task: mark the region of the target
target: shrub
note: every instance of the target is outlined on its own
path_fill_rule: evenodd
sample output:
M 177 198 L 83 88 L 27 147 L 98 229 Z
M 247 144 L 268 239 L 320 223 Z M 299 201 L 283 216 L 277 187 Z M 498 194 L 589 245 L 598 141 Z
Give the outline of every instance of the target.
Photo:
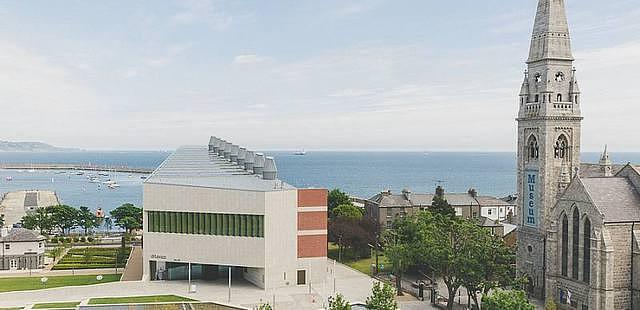
M 73 237 L 73 242 L 75 243 L 79 242 L 79 238 L 77 237 Z
M 87 237 L 87 242 L 91 242 L 90 243 L 94 242 L 95 239 L 92 237 Z
M 49 242 L 50 243 L 54 244 L 58 243 L 58 238 L 54 237 L 50 239 Z
M 70 238 L 64 238 L 64 243 L 71 243 L 72 239 Z
M 80 242 L 84 243 L 85 241 L 86 243 L 86 239 L 84 236 L 79 238 Z

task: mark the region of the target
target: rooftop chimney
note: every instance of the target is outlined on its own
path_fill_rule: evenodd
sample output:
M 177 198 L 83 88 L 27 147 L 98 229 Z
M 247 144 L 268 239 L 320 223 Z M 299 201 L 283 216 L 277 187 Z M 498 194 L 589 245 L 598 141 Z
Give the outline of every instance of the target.
M 406 199 L 404 200 L 411 201 L 412 197 L 412 193 L 411 190 L 405 188 L 405 189 L 402 190 L 402 193 L 405 198 Z
M 264 166 L 263 171 L 263 179 L 268 180 L 273 180 L 277 179 L 277 169 L 274 158 L 272 157 L 266 157 Z
M 244 165 L 247 151 L 246 152 L 246 148 L 242 147 L 239 150 L 238 157 L 237 161 L 239 166 L 243 169 L 244 169 Z
M 231 162 L 236 163 L 237 163 L 238 159 L 239 151 L 239 146 L 237 145 L 232 145 L 231 147 L 230 160 Z
M 253 169 L 253 173 L 257 175 L 261 175 L 263 174 L 263 170 L 265 166 L 265 158 L 264 154 L 260 153 L 256 153 L 254 163 Z
M 255 155 L 253 151 L 247 151 L 245 157 L 245 161 L 244 166 L 245 170 L 249 172 L 253 172 L 255 159 Z

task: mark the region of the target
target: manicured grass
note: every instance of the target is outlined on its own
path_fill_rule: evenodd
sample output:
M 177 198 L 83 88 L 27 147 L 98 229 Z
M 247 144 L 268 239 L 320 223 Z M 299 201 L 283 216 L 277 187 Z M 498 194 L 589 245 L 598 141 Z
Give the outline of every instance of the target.
M 371 265 L 375 263 L 375 257 L 355 257 L 354 252 L 347 249 L 343 250 L 342 257 L 342 263 L 367 275 L 371 275 Z M 379 264 L 385 267 L 379 271 L 381 272 L 388 271 L 392 271 L 392 265 L 389 261 L 384 255 L 384 253 L 379 253 L 378 257 L 379 261 Z M 335 244 L 329 242 L 328 249 L 328 257 L 337 261 L 339 257 L 338 248 Z
M 117 267 L 122 268 L 125 266 L 131 249 L 128 247 L 123 251 L 119 248 L 106 248 L 91 247 L 87 248 L 76 248 L 70 249 L 67 253 L 52 269 L 57 270 L 86 269 L 113 268 Z
M 121 276 L 120 274 L 105 274 L 101 281 L 96 280 L 96 275 L 54 276 L 47 277 L 48 280 L 45 286 L 41 282 L 41 277 L 22 277 L 0 278 L 0 292 L 35 290 L 46 288 L 50 288 L 70 286 L 78 286 L 95 284 L 119 281 Z
M 0 308 L 0 310 L 21 310 L 25 308 L 22 307 L 11 307 L 7 308 Z
M 156 295 L 154 296 L 143 296 L 121 297 L 95 298 L 90 299 L 88 304 L 93 305 L 116 304 L 126 304 L 145 303 L 168 302 L 174 302 L 197 301 L 189 298 L 173 295 Z
M 32 309 L 74 309 L 78 304 L 79 306 L 80 302 L 60 302 L 56 303 L 45 303 L 35 304 Z

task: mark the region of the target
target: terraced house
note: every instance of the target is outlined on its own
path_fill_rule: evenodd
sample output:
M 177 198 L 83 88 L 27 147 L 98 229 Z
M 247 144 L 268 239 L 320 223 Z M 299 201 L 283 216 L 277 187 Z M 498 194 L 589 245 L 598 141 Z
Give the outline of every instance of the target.
M 326 278 L 327 258 L 327 189 L 298 189 L 278 179 L 277 170 L 274 159 L 237 146 L 212 136 L 208 146 L 192 146 L 182 147 L 168 157 L 144 183 L 144 278 L 151 281 L 191 279 L 212 280 L 229 277 L 229 272 L 235 281 L 247 281 L 261 288 L 267 289 L 319 282 Z

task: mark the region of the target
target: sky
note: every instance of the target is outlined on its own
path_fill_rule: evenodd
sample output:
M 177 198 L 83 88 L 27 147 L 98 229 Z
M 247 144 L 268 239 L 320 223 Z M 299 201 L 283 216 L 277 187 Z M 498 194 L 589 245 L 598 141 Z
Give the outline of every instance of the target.
M 254 149 L 472 151 L 515 151 L 518 101 L 537 0 L 470 0 L 448 1 L 422 0 L 277 0 L 198 0 L 96 1 L 0 0 L 0 140 L 41 141 L 60 146 L 99 150 L 169 150 L 186 144 L 206 144 L 211 134 Z M 583 131 L 582 146 L 584 151 L 599 151 L 606 143 L 613 152 L 640 151 L 638 120 L 640 105 L 637 82 L 640 70 L 640 7 L 637 0 L 566 0 L 577 71 L 582 93 Z

